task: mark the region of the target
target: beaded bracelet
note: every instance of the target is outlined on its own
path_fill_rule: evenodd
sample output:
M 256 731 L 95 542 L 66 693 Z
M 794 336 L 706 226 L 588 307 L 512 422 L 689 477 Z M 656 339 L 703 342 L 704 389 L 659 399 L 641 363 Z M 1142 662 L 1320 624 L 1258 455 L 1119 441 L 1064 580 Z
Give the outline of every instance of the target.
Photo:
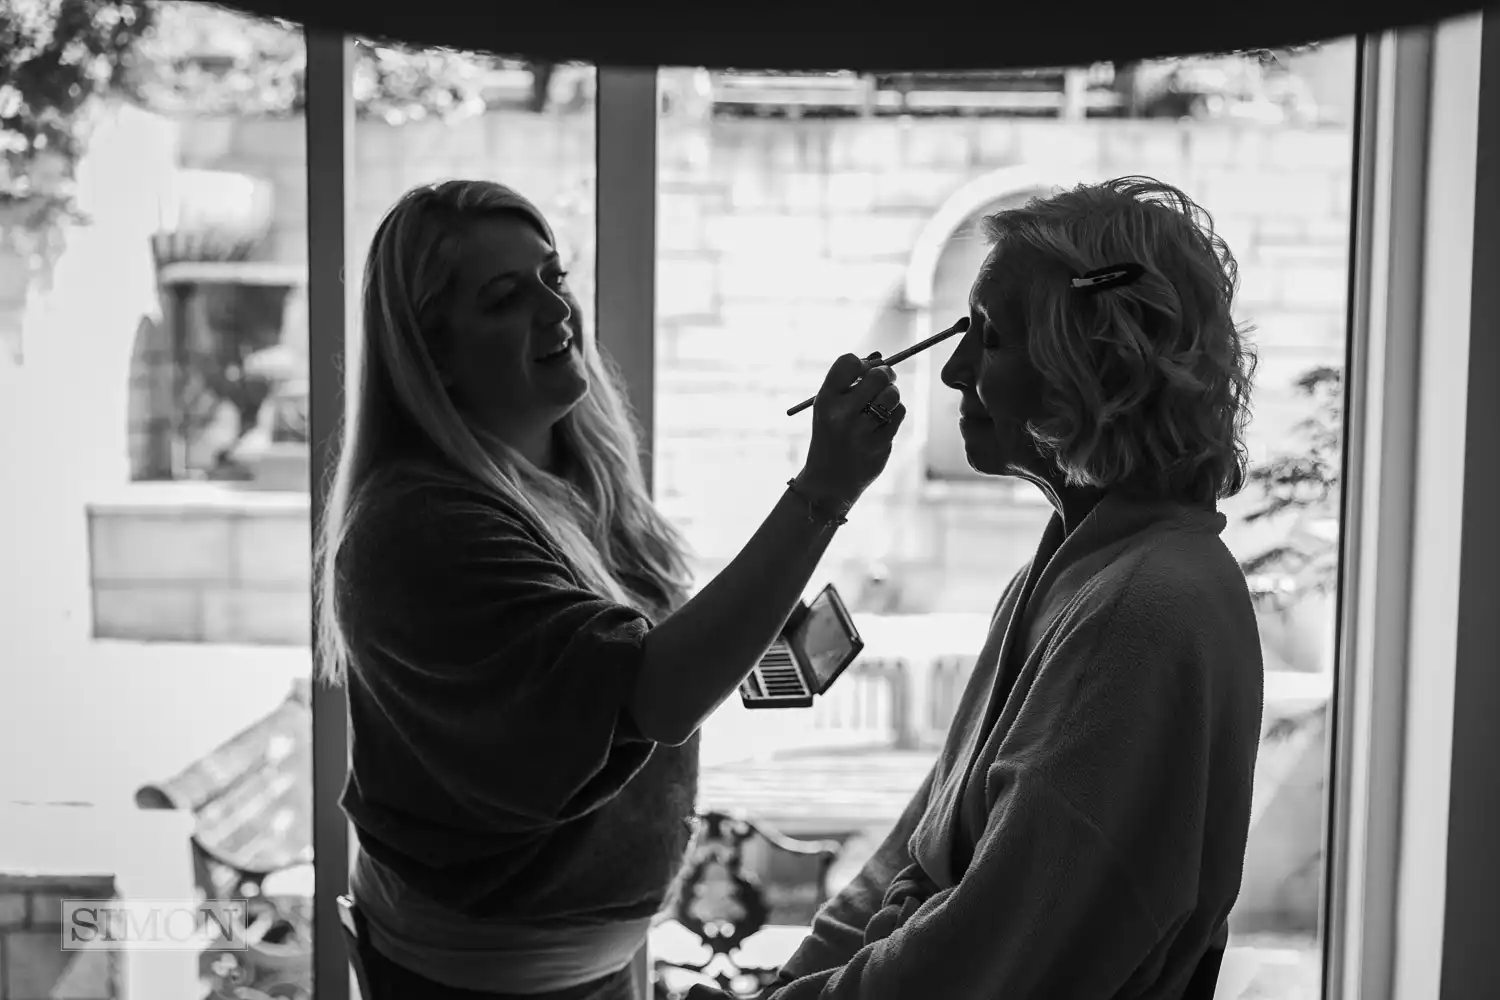
M 786 482 L 791 493 L 804 501 L 808 508 L 808 519 L 810 523 L 826 526 L 839 526 L 847 523 L 847 519 L 844 515 L 849 508 L 845 507 L 842 513 L 829 514 L 812 498 L 803 492 L 794 477 Z

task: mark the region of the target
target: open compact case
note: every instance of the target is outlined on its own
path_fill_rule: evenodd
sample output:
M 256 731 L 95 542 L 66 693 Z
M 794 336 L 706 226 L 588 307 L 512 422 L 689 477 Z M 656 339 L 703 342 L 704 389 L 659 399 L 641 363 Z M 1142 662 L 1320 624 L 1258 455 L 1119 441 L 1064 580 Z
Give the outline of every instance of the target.
M 750 709 L 811 707 L 815 696 L 825 693 L 865 646 L 847 609 L 834 586 L 829 583 L 810 604 L 801 602 L 789 617 L 782 632 L 739 687 L 742 703 Z

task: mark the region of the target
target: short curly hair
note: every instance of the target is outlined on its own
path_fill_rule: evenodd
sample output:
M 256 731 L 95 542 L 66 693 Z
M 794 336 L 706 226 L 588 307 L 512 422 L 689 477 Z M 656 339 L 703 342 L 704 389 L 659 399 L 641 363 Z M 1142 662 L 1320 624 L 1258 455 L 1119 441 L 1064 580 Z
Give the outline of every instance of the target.
M 1206 503 L 1238 493 L 1246 481 L 1247 455 L 1243 440 L 1256 357 L 1248 341 L 1250 328 L 1235 323 L 1231 311 L 1237 284 L 1237 263 L 1206 212 L 1178 188 L 1148 177 L 1131 176 L 1079 187 L 986 217 L 985 230 L 997 249 L 990 272 L 993 301 L 1028 337 L 1029 358 L 1043 379 L 1043 414 L 1027 425 L 1042 453 L 1055 461 L 1069 484 L 1109 488 Z M 1072 288 L 1071 278 L 1123 261 L 1141 264 L 1146 272 L 1131 284 L 1088 292 Z

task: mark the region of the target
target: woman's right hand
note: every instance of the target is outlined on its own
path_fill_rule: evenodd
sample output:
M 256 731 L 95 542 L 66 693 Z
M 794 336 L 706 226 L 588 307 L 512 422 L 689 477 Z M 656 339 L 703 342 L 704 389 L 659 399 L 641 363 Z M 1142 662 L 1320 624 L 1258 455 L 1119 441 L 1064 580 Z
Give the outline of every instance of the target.
M 813 429 L 806 462 L 797 479 L 798 486 L 817 501 L 846 508 L 852 505 L 884 469 L 889 458 L 893 441 L 906 413 L 893 372 L 877 354 L 863 360 L 850 353 L 837 359 L 830 368 L 813 405 Z M 878 409 L 890 415 L 886 422 L 870 409 Z
M 890 369 L 877 356 L 865 361 L 849 354 L 833 364 L 814 402 L 813 431 L 806 462 L 797 479 L 798 488 L 784 492 L 761 525 L 732 560 L 690 600 L 647 632 L 642 659 L 628 709 L 642 736 L 677 746 L 688 739 L 737 688 L 781 632 L 834 536 L 827 520 L 841 516 L 883 470 L 904 414 Z M 822 508 L 823 518 L 813 517 L 812 503 Z M 864 410 L 872 401 L 881 413 Z

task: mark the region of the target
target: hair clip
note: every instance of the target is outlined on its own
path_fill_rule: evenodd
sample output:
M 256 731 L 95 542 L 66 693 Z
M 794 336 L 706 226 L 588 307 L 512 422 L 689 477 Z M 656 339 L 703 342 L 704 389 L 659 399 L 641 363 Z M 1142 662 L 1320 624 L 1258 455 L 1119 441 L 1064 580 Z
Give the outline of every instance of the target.
M 1134 262 L 1126 262 L 1111 265 L 1091 271 L 1082 276 L 1071 279 L 1071 285 L 1074 290 L 1095 291 L 1130 284 L 1139 278 L 1146 270 L 1144 266 Z

